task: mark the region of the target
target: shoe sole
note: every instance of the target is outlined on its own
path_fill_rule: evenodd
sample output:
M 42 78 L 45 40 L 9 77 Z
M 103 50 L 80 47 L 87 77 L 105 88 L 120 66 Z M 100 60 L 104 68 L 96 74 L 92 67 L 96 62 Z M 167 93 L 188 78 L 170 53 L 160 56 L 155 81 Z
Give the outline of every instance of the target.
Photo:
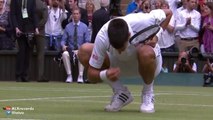
M 155 113 L 155 110 L 148 111 L 144 110 L 140 110 L 140 112 L 145 113 L 152 114 L 150 113 Z
M 117 112 L 121 110 L 121 108 L 122 108 L 127 105 L 131 103 L 133 100 L 133 98 L 130 99 L 132 100 L 130 100 L 124 104 L 120 107 L 116 109 L 110 110 L 109 110 L 105 108 L 104 110 L 107 112 Z
M 67 81 L 64 83 L 73 83 L 68 81 Z

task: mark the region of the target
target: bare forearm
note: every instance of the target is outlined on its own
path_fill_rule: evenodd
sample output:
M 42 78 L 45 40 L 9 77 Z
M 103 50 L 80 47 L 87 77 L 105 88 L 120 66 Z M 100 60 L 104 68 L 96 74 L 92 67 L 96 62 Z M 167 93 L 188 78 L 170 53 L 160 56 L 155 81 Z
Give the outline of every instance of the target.
M 169 23 L 172 16 L 172 11 L 169 9 L 163 9 L 163 11 L 164 11 L 166 15 L 166 19 L 161 23 L 161 27 L 165 30 L 167 27 Z
M 93 68 L 90 66 L 89 65 L 88 72 L 88 78 L 90 82 L 95 83 L 101 82 L 102 80 L 101 81 L 100 76 L 99 73 L 100 75 L 100 70 Z

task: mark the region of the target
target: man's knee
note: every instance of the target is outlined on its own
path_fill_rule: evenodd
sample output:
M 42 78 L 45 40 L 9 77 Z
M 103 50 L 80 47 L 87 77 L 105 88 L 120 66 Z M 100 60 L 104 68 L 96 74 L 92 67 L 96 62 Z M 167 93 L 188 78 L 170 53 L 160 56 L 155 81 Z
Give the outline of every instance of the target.
M 87 67 L 88 65 L 89 60 L 92 53 L 93 48 L 93 44 L 89 43 L 86 43 L 84 44 L 79 48 L 78 53 L 78 58 L 80 62 L 85 66 L 83 67 Z
M 68 51 L 64 51 L 62 54 L 62 58 L 64 58 L 67 57 L 65 58 L 69 57 L 69 52 Z
M 138 48 L 138 58 L 143 60 L 144 62 L 145 60 L 146 59 L 155 59 L 155 53 L 152 47 L 148 45 L 144 45 L 144 46 Z

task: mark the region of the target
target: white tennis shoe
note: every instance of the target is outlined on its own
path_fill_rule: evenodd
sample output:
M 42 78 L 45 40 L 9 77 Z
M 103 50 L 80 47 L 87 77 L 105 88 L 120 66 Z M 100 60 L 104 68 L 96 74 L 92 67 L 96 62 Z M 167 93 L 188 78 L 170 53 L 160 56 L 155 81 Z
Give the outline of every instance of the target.
M 133 98 L 131 94 L 128 90 L 126 87 L 125 90 L 121 90 L 117 92 L 116 91 L 112 97 L 111 103 L 109 104 L 105 107 L 105 111 L 112 112 L 116 112 L 121 110 L 121 108 L 122 108 L 133 101 Z
M 72 83 L 73 82 L 72 77 L 71 75 L 68 75 L 66 81 L 66 83 Z
M 154 113 L 155 112 L 154 105 L 154 94 L 143 94 L 143 102 L 140 107 L 140 111 L 144 113 Z
M 79 83 L 84 83 L 83 78 L 83 76 L 81 75 L 79 75 L 77 81 Z

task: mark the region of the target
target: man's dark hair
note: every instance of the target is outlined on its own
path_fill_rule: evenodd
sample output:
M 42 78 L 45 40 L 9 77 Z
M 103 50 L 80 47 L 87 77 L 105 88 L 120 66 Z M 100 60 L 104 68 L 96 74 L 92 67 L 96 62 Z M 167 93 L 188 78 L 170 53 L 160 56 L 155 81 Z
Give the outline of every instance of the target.
M 114 20 L 110 21 L 108 28 L 108 35 L 110 44 L 115 48 L 118 49 L 122 48 L 127 41 L 128 41 L 129 35 L 129 31 L 127 23 L 122 19 L 116 18 L 117 19 L 112 19 Z

